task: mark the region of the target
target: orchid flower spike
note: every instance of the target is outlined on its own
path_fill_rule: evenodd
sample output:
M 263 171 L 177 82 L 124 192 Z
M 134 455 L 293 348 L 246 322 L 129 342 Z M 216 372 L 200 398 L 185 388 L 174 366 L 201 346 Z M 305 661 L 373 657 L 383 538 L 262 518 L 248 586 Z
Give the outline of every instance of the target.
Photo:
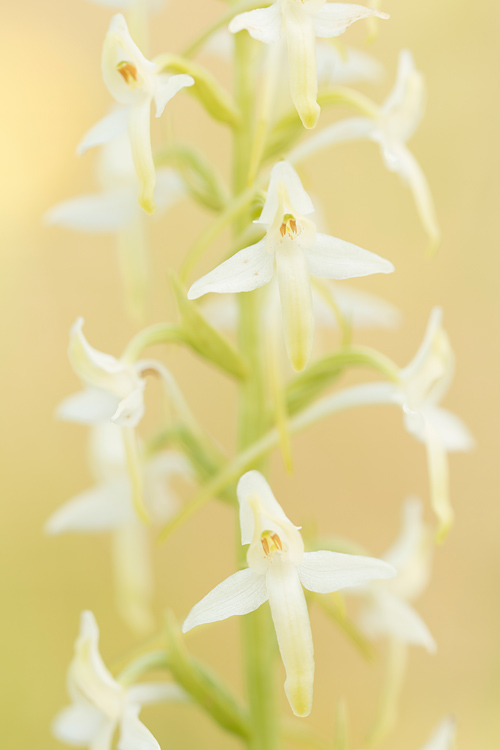
M 349 118 L 333 124 L 322 130 L 303 144 L 299 145 L 290 155 L 290 160 L 296 163 L 325 148 L 339 143 L 362 139 L 369 139 L 379 144 L 386 168 L 397 173 L 409 187 L 413 195 L 421 222 L 430 239 L 431 249 L 435 249 L 440 241 L 440 231 L 432 195 L 426 178 L 420 166 L 406 145 L 417 129 L 422 119 L 425 108 L 426 90 L 423 75 L 416 69 L 413 57 L 409 50 L 400 51 L 396 83 L 388 97 L 380 107 L 374 106 L 373 116 Z
M 150 132 L 150 116 L 151 104 L 154 99 L 156 110 L 156 117 L 160 117 L 167 103 L 181 88 L 194 85 L 194 78 L 184 74 L 171 76 L 162 72 L 158 64 L 146 59 L 131 37 L 125 20 L 122 14 L 116 14 L 112 19 L 104 42 L 102 58 L 102 69 L 105 84 L 113 97 L 123 107 L 97 123 L 84 137 L 77 150 L 82 153 L 94 145 L 102 145 L 128 130 L 133 159 L 139 182 L 139 203 L 146 212 L 153 213 L 155 209 L 154 191 L 156 178 L 152 152 Z
M 332 2 L 324 0 L 276 0 L 272 5 L 240 14 L 234 17 L 229 26 L 229 30 L 233 33 L 246 29 L 254 39 L 269 44 L 277 43 L 284 36 L 286 40 L 288 51 L 290 86 L 292 99 L 305 128 L 315 128 L 320 112 L 320 108 L 316 101 L 318 88 L 315 37 L 329 38 L 343 34 L 351 23 L 372 16 L 388 19 L 389 15 L 375 9 L 353 4 Z
M 69 356 L 72 367 L 84 385 L 84 390 L 66 398 L 58 407 L 57 416 L 64 420 L 87 424 L 94 424 L 110 420 L 123 427 L 137 427 L 144 414 L 144 390 L 146 381 L 142 375 L 143 369 L 151 369 L 152 362 L 131 364 L 96 350 L 88 343 L 83 333 L 84 318 L 78 318 L 70 332 Z
M 276 163 L 272 170 L 267 197 L 260 218 L 255 222 L 266 227 L 266 237 L 255 244 L 242 250 L 193 284 L 188 293 L 189 299 L 195 299 L 210 292 L 225 293 L 252 291 L 269 283 L 276 271 L 279 287 L 286 345 L 291 365 L 298 371 L 304 369 L 310 357 L 314 333 L 310 275 L 334 279 L 343 279 L 379 273 L 391 273 L 394 269 L 393 264 L 375 254 L 344 241 L 316 231 L 316 225 L 305 216 L 314 212 L 314 207 L 296 172 L 287 161 Z
M 114 731 L 119 730 L 119 748 L 138 748 L 142 750 L 160 750 L 159 744 L 139 718 L 140 709 L 145 705 L 166 701 L 184 701 L 187 697 L 176 684 L 159 682 L 138 684 L 126 687 L 118 682 L 107 669 L 99 652 L 99 630 L 94 615 L 89 611 L 84 611 L 81 616 L 80 632 L 75 645 L 75 653 L 68 672 L 68 691 L 73 703 L 58 713 L 52 725 L 53 735 L 63 743 L 98 750 L 112 750 Z
M 327 593 L 380 578 L 392 578 L 395 574 L 393 567 L 386 562 L 372 558 L 324 551 L 306 553 L 300 532 L 287 517 L 275 498 L 265 478 L 257 471 L 250 471 L 241 477 L 237 489 L 240 511 L 241 539 L 243 545 L 249 544 L 247 555 L 248 568 L 239 571 L 225 580 L 193 607 L 183 626 L 184 633 L 199 625 L 225 619 L 234 615 L 243 615 L 253 611 L 269 600 L 279 646 L 286 672 L 285 693 L 296 716 L 306 716 L 311 712 L 314 671 L 314 653 L 308 611 L 302 586 L 317 593 Z
M 382 558 L 396 569 L 398 574 L 393 580 L 377 582 L 365 587 L 359 587 L 352 590 L 352 594 L 363 596 L 363 604 L 359 613 L 359 626 L 366 636 L 373 639 L 384 637 L 392 638 L 402 643 L 421 646 L 433 653 L 437 648 L 426 624 L 409 603 L 419 597 L 428 584 L 430 576 L 433 550 L 432 536 L 429 529 L 424 525 L 422 517 L 422 502 L 416 498 L 409 498 L 403 508 L 401 532 L 397 540 Z

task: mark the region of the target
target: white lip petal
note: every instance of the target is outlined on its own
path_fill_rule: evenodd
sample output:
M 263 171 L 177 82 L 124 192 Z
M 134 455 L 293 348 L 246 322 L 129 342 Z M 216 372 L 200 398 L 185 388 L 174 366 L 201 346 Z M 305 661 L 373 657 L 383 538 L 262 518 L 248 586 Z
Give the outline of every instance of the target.
M 393 137 L 403 143 L 409 140 L 418 127 L 424 114 L 426 94 L 424 77 L 416 69 L 412 54 L 409 50 L 402 50 L 399 55 L 398 71 L 395 86 L 381 108 L 381 114 L 387 118 L 388 126 Z
M 182 630 L 186 632 L 199 625 L 226 619 L 235 615 L 243 615 L 253 611 L 262 605 L 268 599 L 264 576 L 259 576 L 250 569 L 246 569 L 237 572 L 218 585 L 197 604 L 192 609 L 185 621 Z
M 210 292 L 221 293 L 246 292 L 252 291 L 267 284 L 272 279 L 274 268 L 274 257 L 267 252 L 264 239 L 257 243 L 240 251 L 194 283 L 188 292 L 188 299 L 195 299 Z
M 160 117 L 163 112 L 166 105 L 183 87 L 190 87 L 195 84 L 195 80 L 190 75 L 180 74 L 179 75 L 167 76 L 160 75 L 154 96 L 154 100 L 156 105 L 156 117 Z
M 456 720 L 452 717 L 446 717 L 439 725 L 431 737 L 421 750 L 451 750 L 455 747 L 456 727 Z
M 81 746 L 89 746 L 102 729 L 105 721 L 102 713 L 92 706 L 84 702 L 76 703 L 63 709 L 57 714 L 52 723 L 51 728 L 52 733 L 59 741 L 70 745 Z
M 236 33 L 243 30 L 247 30 L 252 37 L 257 40 L 266 43 L 274 43 L 280 38 L 282 16 L 279 2 L 276 2 L 267 8 L 257 9 L 237 15 L 232 20 L 229 25 L 229 32 Z
M 439 522 L 438 537 L 441 541 L 446 536 L 454 520 L 454 513 L 451 504 L 450 496 L 448 459 L 446 450 L 436 430 L 431 422 L 426 421 L 426 438 L 425 442 L 427 455 L 430 489 L 430 501 Z
M 138 198 L 139 204 L 147 213 L 154 213 L 156 206 L 154 198 L 155 181 L 156 177 L 151 144 L 150 127 L 151 105 L 150 99 L 146 98 L 129 109 L 128 129 L 133 161 L 139 181 L 139 194 Z
M 50 209 L 45 215 L 44 219 L 48 224 L 62 226 L 66 228 L 89 233 L 115 233 L 130 224 L 135 212 L 136 201 L 134 192 L 129 186 L 99 193 L 79 196 L 60 203 Z
M 284 186 L 291 205 L 288 208 L 293 210 L 303 216 L 307 215 L 315 211 L 314 206 L 308 194 L 305 190 L 298 174 L 289 161 L 279 161 L 272 167 L 266 200 L 263 209 L 259 218 L 255 223 L 267 225 L 272 225 L 275 219 L 280 206 L 280 185 Z
M 430 239 L 432 248 L 436 248 L 440 241 L 441 233 L 437 217 L 434 203 L 431 191 L 425 175 L 417 161 L 413 155 L 406 147 L 401 145 L 397 151 L 398 161 L 398 172 L 407 183 L 412 192 L 421 222 Z
M 290 91 L 293 102 L 304 126 L 309 129 L 315 127 L 320 113 L 320 108 L 316 101 L 318 88 L 315 41 L 314 29 L 309 15 L 301 7 L 290 6 L 285 15 L 285 25 L 288 49 Z
M 94 389 L 88 389 L 71 395 L 63 400 L 56 409 L 56 417 L 62 420 L 67 421 L 90 425 L 110 420 L 115 413 L 118 406 L 119 400 L 116 396 L 104 390 Z
M 359 619 L 359 627 L 369 638 L 374 639 L 381 637 L 390 637 L 407 644 L 421 646 L 432 652 L 436 652 L 436 644 L 427 626 L 418 613 L 404 600 L 381 588 L 374 595 L 373 601 L 362 609 Z
M 399 536 L 390 548 L 384 555 L 384 559 L 389 563 L 397 570 L 403 567 L 409 563 L 418 551 L 425 529 L 422 516 L 423 512 L 422 501 L 418 498 L 412 497 L 407 499 L 403 506 L 401 527 Z
M 151 733 L 139 719 L 140 706 L 131 704 L 126 707 L 121 721 L 120 730 L 120 735 L 118 743 L 118 750 L 160 750 L 159 744 Z
M 286 345 L 289 359 L 294 369 L 299 372 L 304 369 L 310 358 L 314 336 L 314 320 L 308 260 L 297 240 L 285 242 L 278 246 L 276 253 L 276 266 Z
M 295 565 L 277 560 L 269 569 L 266 578 L 266 583 L 270 606 L 281 655 L 286 671 L 285 691 L 291 707 L 295 715 L 303 717 L 309 715 L 312 705 L 314 670 L 314 652 L 308 612 L 303 591 Z
M 255 526 L 255 516 L 249 501 L 256 498 L 259 504 L 259 508 L 269 519 L 273 519 L 281 524 L 289 524 L 291 523 L 276 499 L 267 481 L 261 473 L 255 469 L 244 474 L 240 479 L 237 486 L 237 492 L 240 508 L 241 541 L 242 545 L 250 544 L 254 536 Z
M 311 275 L 334 279 L 344 279 L 364 276 L 376 273 L 390 273 L 394 271 L 394 267 L 391 262 L 371 252 L 345 241 L 323 234 L 316 234 L 316 243 L 305 251 Z
M 353 4 L 333 2 L 327 2 L 318 12 L 314 13 L 313 18 L 314 28 L 316 36 L 329 38 L 343 34 L 351 23 L 373 16 L 383 19 L 389 19 L 389 14 L 359 5 Z
M 129 107 L 120 107 L 96 123 L 83 137 L 77 147 L 77 154 L 81 156 L 89 149 L 107 143 L 123 134 L 127 131 L 128 123 Z
M 429 407 L 425 409 L 425 416 L 427 421 L 431 421 L 434 428 L 438 434 L 443 445 L 448 452 L 464 452 L 472 450 L 475 445 L 475 440 L 464 422 L 456 415 L 444 409 L 435 407 Z
M 80 533 L 90 533 L 106 531 L 117 528 L 128 521 L 135 519 L 131 501 L 130 488 L 126 480 L 118 479 L 97 485 L 77 495 L 55 511 L 48 520 L 45 526 L 45 532 L 51 535 L 71 532 Z
M 401 375 L 403 379 L 408 380 L 416 378 L 421 370 L 425 369 L 426 363 L 432 356 L 433 343 L 437 335 L 443 324 L 443 312 L 441 307 L 434 307 L 431 312 L 423 340 L 415 356 L 407 366 L 401 370 Z
M 302 584 L 306 589 L 319 593 L 330 593 L 348 587 L 360 585 L 375 580 L 392 578 L 397 574 L 393 567 L 384 561 L 369 557 L 324 551 L 305 553 L 302 562 L 298 568 L 298 573 Z
M 121 524 L 115 531 L 112 537 L 113 566 L 115 583 L 115 592 L 117 608 L 123 619 L 136 634 L 144 636 L 151 633 L 155 626 L 155 619 L 152 609 L 152 604 L 154 593 L 154 578 L 151 555 L 150 542 L 146 526 L 138 520 L 136 516 L 132 510 L 131 519 L 128 523 Z

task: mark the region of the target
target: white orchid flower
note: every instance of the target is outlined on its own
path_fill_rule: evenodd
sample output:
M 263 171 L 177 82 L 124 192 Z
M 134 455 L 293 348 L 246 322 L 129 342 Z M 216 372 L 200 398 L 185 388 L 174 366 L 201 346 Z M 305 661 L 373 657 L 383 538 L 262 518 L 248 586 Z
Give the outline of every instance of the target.
M 426 624 L 409 603 L 419 597 L 427 585 L 430 577 L 433 547 L 430 531 L 423 523 L 421 502 L 416 498 L 409 498 L 403 507 L 402 526 L 399 537 L 382 558 L 396 569 L 398 574 L 393 580 L 374 583 L 367 587 L 353 589 L 352 594 L 363 597 L 363 605 L 359 613 L 359 627 L 370 638 L 389 637 L 406 644 L 422 646 L 432 653 L 436 650 L 435 642 Z
M 53 735 L 62 742 L 79 747 L 87 747 L 91 750 L 112 750 L 114 731 L 119 730 L 119 749 L 124 750 L 139 748 L 143 750 L 160 750 L 159 744 L 139 718 L 140 707 L 158 702 L 185 700 L 185 694 L 173 683 L 145 683 L 124 687 L 113 677 L 105 665 L 99 652 L 99 631 L 94 615 L 89 611 L 83 611 L 81 618 L 80 631 L 75 646 L 75 653 L 68 672 L 68 691 L 72 704 L 57 714 L 52 726 Z
M 240 508 L 241 539 L 243 545 L 249 544 L 247 559 L 249 567 L 236 573 L 225 580 L 193 607 L 183 626 L 184 633 L 201 624 L 222 620 L 235 615 L 243 615 L 253 611 L 269 600 L 279 646 L 286 672 L 285 691 L 293 712 L 299 716 L 307 716 L 311 711 L 314 673 L 313 644 L 307 607 L 302 586 L 317 593 L 328 593 L 347 587 L 362 584 L 377 578 L 391 578 L 396 572 L 388 563 L 371 558 L 323 551 L 305 553 L 300 530 L 291 523 L 276 500 L 266 480 L 258 471 L 250 471 L 241 477 L 237 489 Z
M 152 152 L 150 130 L 150 116 L 151 104 L 154 100 L 156 107 L 156 117 L 160 117 L 167 103 L 181 88 L 194 85 L 194 80 L 191 76 L 182 74 L 171 76 L 162 72 L 158 64 L 145 58 L 131 37 L 124 16 L 117 13 L 112 19 L 104 42 L 102 60 L 102 68 L 105 84 L 116 101 L 124 106 L 97 123 L 86 135 L 78 147 L 81 154 L 92 146 L 101 145 L 128 131 L 134 164 L 139 181 L 139 203 L 146 212 L 153 213 L 155 209 L 154 191 L 156 178 Z
M 343 279 L 379 273 L 391 273 L 394 269 L 393 264 L 375 254 L 344 241 L 325 234 L 317 233 L 315 224 L 304 216 L 314 212 L 314 207 L 296 172 L 288 162 L 282 161 L 273 166 L 266 201 L 259 219 L 255 223 L 265 226 L 267 230 L 265 238 L 253 245 L 242 250 L 194 283 L 187 294 L 192 300 L 210 292 L 227 293 L 252 291 L 269 283 L 275 274 L 278 280 L 286 345 L 291 364 L 297 370 L 303 370 L 310 357 L 313 342 L 314 330 L 310 275 L 334 279 Z
M 115 235 L 127 302 L 133 317 L 142 317 L 146 303 L 150 274 L 147 248 L 148 242 L 146 218 L 137 201 L 137 179 L 128 137 L 124 133 L 105 145 L 100 152 L 98 179 L 101 186 L 100 192 L 75 197 L 53 206 L 45 215 L 45 221 L 50 225 L 61 226 L 72 230 L 96 234 L 105 233 Z M 184 185 L 179 175 L 172 169 L 160 168 L 156 172 L 155 200 L 159 214 L 168 209 L 185 194 Z
M 383 104 L 374 110 L 373 117 L 361 117 L 349 118 L 333 124 L 324 129 L 304 143 L 298 146 L 290 155 L 290 161 L 296 163 L 325 148 L 339 143 L 362 139 L 369 139 L 379 144 L 386 167 L 391 171 L 397 173 L 409 187 L 412 192 L 421 221 L 429 237 L 433 248 L 440 243 L 440 231 L 432 195 L 426 178 L 420 166 L 406 145 L 417 129 L 424 114 L 426 94 L 424 76 L 416 69 L 412 54 L 409 50 L 401 50 L 399 57 L 397 79 L 393 89 Z
M 343 34 L 351 23 L 372 16 L 388 19 L 388 15 L 377 10 L 354 4 L 327 2 L 323 0 L 277 0 L 272 5 L 237 15 L 230 23 L 229 29 L 233 34 L 246 29 L 254 39 L 269 44 L 277 43 L 285 36 L 288 50 L 290 88 L 292 99 L 305 128 L 312 128 L 316 125 L 320 112 L 320 108 L 316 101 L 318 88 L 315 43 L 315 37 L 330 38 Z
M 93 348 L 87 341 L 83 333 L 84 318 L 78 318 L 70 332 L 69 356 L 72 367 L 85 386 L 84 390 L 66 398 L 58 407 L 57 416 L 64 420 L 87 424 L 94 424 L 111 420 L 122 427 L 137 427 L 144 414 L 144 396 L 145 380 L 142 376 L 142 370 L 151 368 L 152 362 L 128 363 Z
M 420 750 L 451 750 L 455 747 L 456 731 L 456 720 L 452 717 L 447 717 L 441 721 L 429 740 Z
M 110 422 L 92 427 L 90 438 L 90 467 L 96 483 L 67 502 L 53 513 L 44 527 L 47 534 L 112 532 L 113 564 L 117 605 L 122 617 L 135 632 L 143 634 L 152 630 L 155 623 L 152 608 L 154 589 L 149 532 L 146 526 L 138 519 L 133 502 L 133 490 L 127 468 L 127 459 L 120 427 Z M 190 480 L 193 474 L 190 464 L 182 454 L 174 451 L 164 451 L 144 462 L 144 502 L 148 516 L 153 524 L 163 524 L 179 511 L 179 500 L 172 486 L 173 479 L 180 477 Z

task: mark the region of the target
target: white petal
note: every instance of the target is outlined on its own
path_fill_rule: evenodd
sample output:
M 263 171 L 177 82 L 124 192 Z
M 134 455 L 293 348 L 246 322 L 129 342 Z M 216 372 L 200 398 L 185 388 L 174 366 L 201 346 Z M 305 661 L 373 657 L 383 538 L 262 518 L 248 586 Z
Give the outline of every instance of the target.
M 448 452 L 464 452 L 472 450 L 475 444 L 474 438 L 465 424 L 458 416 L 444 409 L 435 407 L 428 407 L 424 411 L 426 421 L 431 421 L 434 428 L 438 434 L 443 445 Z
M 289 155 L 289 161 L 295 164 L 302 162 L 318 152 L 337 144 L 363 139 L 372 139 L 378 130 L 379 126 L 375 121 L 367 117 L 358 117 L 354 118 L 349 118 L 333 124 L 316 132 L 301 144 L 294 149 Z
M 158 214 L 167 210 L 186 194 L 184 183 L 180 177 L 173 169 L 165 168 L 159 168 L 156 173 L 155 198 Z
M 133 160 L 139 182 L 139 194 L 138 198 L 139 204 L 149 215 L 154 212 L 156 208 L 154 197 L 155 182 L 156 176 L 151 144 L 150 127 L 151 102 L 146 98 L 130 108 L 128 128 Z
M 425 230 L 429 236 L 432 248 L 435 248 L 440 243 L 441 234 L 434 203 L 428 182 L 419 164 L 409 150 L 404 146 L 400 146 L 397 151 L 397 159 L 395 169 L 403 178 L 412 192 L 420 219 Z
M 316 101 L 318 88 L 316 60 L 315 37 L 312 21 L 309 14 L 301 7 L 290 4 L 285 15 L 285 26 L 288 50 L 290 89 L 292 100 L 305 128 L 314 128 L 320 115 L 320 108 Z
M 102 713 L 92 706 L 82 702 L 83 703 L 76 703 L 61 710 L 56 716 L 51 726 L 52 733 L 59 741 L 70 745 L 79 746 L 88 746 L 99 733 L 102 729 L 106 721 Z
M 185 621 L 182 630 L 186 632 L 199 625 L 226 619 L 235 615 L 243 615 L 253 611 L 259 607 L 267 600 L 265 577 L 256 575 L 251 569 L 244 569 L 237 572 L 218 585 L 196 605 L 192 609 Z
M 164 75 L 159 75 L 159 82 L 154 96 L 154 100 L 156 105 L 156 117 L 160 117 L 163 112 L 166 105 L 183 87 L 190 87 L 195 84 L 195 80 L 190 75 L 182 74 L 170 76 Z
M 134 191 L 128 187 L 124 187 L 95 194 L 84 195 L 59 203 L 46 213 L 44 219 L 49 225 L 57 225 L 79 231 L 94 233 L 114 233 L 128 225 L 135 212 L 136 201 Z
M 400 642 L 425 647 L 429 652 L 433 652 L 437 649 L 434 640 L 427 626 L 420 616 L 407 602 L 380 588 L 374 594 L 373 600 L 362 609 L 359 619 L 359 627 L 369 638 L 376 639 L 380 637 L 387 637 L 394 638 Z
M 430 421 L 426 421 L 426 447 L 430 488 L 431 505 L 439 521 L 438 538 L 442 541 L 448 532 L 453 522 L 454 514 L 451 504 L 449 482 L 449 472 L 447 452 L 437 432 Z
M 113 356 L 99 351 L 92 347 L 87 341 L 83 333 L 84 318 L 79 317 L 70 330 L 69 354 L 70 360 L 74 370 L 81 379 L 90 386 L 111 390 L 108 386 L 114 383 L 114 378 L 120 376 L 129 369 Z
M 412 497 L 407 499 L 403 506 L 401 527 L 399 536 L 390 548 L 384 555 L 384 559 L 394 567 L 398 571 L 410 561 L 418 549 L 425 531 L 422 514 L 423 514 L 422 503 L 420 498 Z
M 382 116 L 387 118 L 387 126 L 390 133 L 390 137 L 404 143 L 409 140 L 418 127 L 424 114 L 426 94 L 424 77 L 416 69 L 412 54 L 409 50 L 401 50 L 399 56 L 398 72 L 395 86 L 382 107 L 381 112 Z
M 93 147 L 105 144 L 121 135 L 127 131 L 128 123 L 129 107 L 120 107 L 96 123 L 83 137 L 77 147 L 77 154 L 81 156 L 88 150 Z
M 152 603 L 154 592 L 153 574 L 150 544 L 147 527 L 131 511 L 132 520 L 116 529 L 112 539 L 113 564 L 115 583 L 115 592 L 117 608 L 123 619 L 137 635 L 146 635 L 152 632 L 155 626 L 155 620 L 152 609 Z
M 280 37 L 282 14 L 281 16 L 280 2 L 276 2 L 267 8 L 258 9 L 243 13 L 238 15 L 233 18 L 229 25 L 229 29 L 231 33 L 236 33 L 242 30 L 247 30 L 252 37 L 257 40 L 266 43 L 272 43 L 277 41 Z
M 341 589 L 366 583 L 373 580 L 393 578 L 396 574 L 394 568 L 384 561 L 369 557 L 324 551 L 317 551 L 304 554 L 303 560 L 298 568 L 298 572 L 302 585 L 309 590 L 319 593 L 330 593 Z
M 165 451 L 150 459 L 145 466 L 145 490 L 147 506 L 153 520 L 159 523 L 164 523 L 179 510 L 179 499 L 172 485 L 172 480 L 179 477 L 192 482 L 194 478 L 194 472 L 191 464 L 183 454 L 173 451 Z
M 130 35 L 125 19 L 122 14 L 116 14 L 112 19 L 104 41 L 102 55 L 102 71 L 105 84 L 113 97 L 122 104 L 138 104 L 141 98 L 145 97 L 150 99 L 157 84 L 157 65 L 146 59 Z M 130 76 L 122 75 L 119 68 L 124 63 L 129 63 L 132 69 Z
M 456 723 L 455 719 L 451 717 L 446 717 L 439 725 L 431 737 L 421 750 L 451 750 L 455 747 L 456 727 Z
M 331 297 L 343 316 L 353 328 L 395 328 L 401 323 L 401 314 L 395 306 L 378 296 L 348 286 L 344 284 L 331 284 L 326 282 L 325 290 Z M 313 305 L 316 325 L 336 328 L 338 324 L 337 318 L 330 304 L 326 300 L 313 284 Z
M 240 509 L 241 545 L 251 544 L 255 531 L 255 517 L 249 501 L 257 498 L 260 510 L 266 517 L 266 521 L 275 521 L 277 525 L 274 529 L 266 525 L 267 530 L 280 531 L 282 524 L 289 524 L 290 522 L 274 495 L 265 477 L 258 470 L 253 470 L 244 474 L 240 479 L 237 486 L 237 493 Z
M 333 43 L 318 41 L 316 45 L 318 80 L 323 86 L 340 85 L 350 85 L 366 81 L 373 82 L 379 81 L 383 74 L 383 66 L 377 59 L 363 51 L 350 47 L 346 47 L 342 54 Z
M 334 279 L 342 279 L 365 276 L 377 273 L 390 273 L 394 271 L 394 267 L 391 262 L 371 252 L 345 241 L 323 234 L 317 234 L 315 244 L 306 250 L 305 253 L 311 274 L 316 276 Z
M 276 266 L 285 338 L 288 356 L 293 368 L 297 371 L 303 370 L 310 359 L 314 336 L 314 320 L 308 259 L 309 250 L 304 252 L 297 240 L 285 241 L 278 248 L 276 252 Z
M 90 745 L 88 750 L 112 750 L 113 746 L 113 738 L 116 728 L 116 722 L 112 721 L 107 721 L 102 725 L 101 729 Z
M 277 560 L 269 568 L 266 578 L 266 583 L 270 606 L 281 655 L 286 671 L 285 691 L 291 707 L 295 715 L 303 717 L 309 715 L 312 705 L 312 700 L 314 673 L 314 653 L 308 611 L 302 587 L 295 566 Z
M 374 9 L 364 7 L 360 5 L 334 2 L 335 3 L 326 3 L 318 12 L 314 13 L 313 18 L 314 28 L 316 36 L 321 37 L 331 37 L 340 35 L 344 33 L 349 25 L 359 20 L 372 16 L 376 16 L 383 19 L 388 19 L 389 15 Z
M 435 343 L 443 327 L 443 310 L 439 307 L 434 307 L 431 312 L 423 340 L 415 356 L 407 366 L 402 370 L 401 375 L 404 380 L 412 380 L 420 377 L 420 373 L 428 368 L 428 363 L 433 357 L 433 350 L 435 347 Z
M 314 212 L 314 207 L 308 194 L 305 190 L 299 177 L 296 171 L 288 161 L 278 161 L 272 169 L 266 200 L 263 209 L 259 218 L 255 223 L 267 225 L 273 224 L 280 205 L 280 196 L 281 186 L 284 186 L 291 205 L 287 208 L 293 210 L 293 212 L 304 216 Z
M 94 424 L 110 420 L 113 415 L 116 411 L 119 401 L 117 397 L 107 391 L 90 388 L 72 395 L 63 400 L 58 406 L 56 412 L 56 417 L 62 420 L 74 422 L 82 424 Z
M 45 532 L 52 535 L 71 532 L 82 533 L 102 532 L 117 528 L 123 524 L 134 519 L 134 514 L 131 499 L 130 487 L 125 479 L 121 480 L 117 479 L 93 487 L 79 494 L 60 507 L 48 520 L 45 526 Z
M 171 682 L 155 682 L 153 683 L 139 683 L 132 686 L 127 690 L 127 698 L 130 703 L 142 706 L 165 702 L 184 702 L 189 700 L 184 690 L 176 684 Z
M 263 286 L 272 279 L 274 268 L 274 257 L 266 251 L 265 241 L 261 240 L 257 243 L 240 251 L 218 266 L 212 271 L 199 279 L 193 284 L 188 292 L 188 299 L 195 299 L 210 292 L 221 293 L 248 292 Z
M 137 383 L 136 387 L 131 390 L 127 396 L 120 401 L 115 412 L 111 418 L 114 423 L 123 427 L 136 427 L 139 423 L 144 415 L 145 409 L 144 396 L 145 380 Z
M 129 705 L 123 715 L 120 727 L 120 735 L 118 743 L 118 750 L 160 750 L 159 744 L 151 733 L 139 719 L 139 715 L 140 707 L 135 705 Z

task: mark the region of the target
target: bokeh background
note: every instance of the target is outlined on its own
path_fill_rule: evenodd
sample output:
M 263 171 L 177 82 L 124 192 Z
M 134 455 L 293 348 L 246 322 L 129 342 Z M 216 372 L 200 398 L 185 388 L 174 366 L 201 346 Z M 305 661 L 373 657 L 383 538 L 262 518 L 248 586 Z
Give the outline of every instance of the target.
M 82 608 L 92 608 L 100 624 L 103 655 L 112 663 L 135 643 L 113 610 L 108 537 L 46 538 L 42 524 L 56 507 L 89 484 L 85 429 L 53 420 L 55 404 L 77 386 L 66 357 L 68 329 L 78 315 L 85 315 L 88 338 L 100 349 L 119 354 L 134 330 L 124 314 L 112 240 L 43 227 L 42 215 L 54 202 L 94 189 L 95 154 L 77 160 L 74 147 L 85 130 L 106 112 L 110 99 L 100 77 L 100 49 L 111 11 L 82 0 L 26 0 L 4 4 L 0 32 L 0 68 L 2 72 L 0 293 L 2 405 L 0 576 L 2 614 L 0 618 L 2 739 L 5 748 L 58 747 L 49 730 L 50 718 L 66 702 L 65 675 Z M 361 280 L 357 286 L 381 294 L 401 308 L 405 321 L 399 332 L 359 333 L 356 341 L 379 346 L 403 366 L 420 343 L 431 306 L 441 303 L 458 362 L 457 375 L 446 405 L 463 417 L 478 440 L 475 452 L 451 458 L 453 500 L 458 522 L 445 545 L 436 552 L 433 582 L 418 606 L 440 646 L 436 657 L 412 649 L 398 728 L 385 747 L 418 750 L 440 718 L 451 711 L 458 716 L 460 748 L 495 750 L 500 744 L 500 604 L 500 566 L 498 481 L 499 293 L 498 210 L 499 202 L 498 91 L 500 6 L 489 1 L 429 0 L 411 4 L 387 0 L 385 6 L 392 16 L 371 49 L 388 68 L 385 81 L 365 91 L 380 101 L 392 85 L 398 49 L 409 46 L 428 82 L 428 112 L 411 146 L 431 182 L 443 231 L 443 245 L 434 261 L 425 256 L 426 241 L 408 191 L 382 167 L 378 149 L 372 144 L 351 144 L 311 161 L 306 170 L 307 186 L 322 199 L 332 233 L 389 257 L 398 269 L 394 275 Z M 397 532 L 401 502 L 408 493 L 428 494 L 424 450 L 403 433 L 399 412 L 373 409 L 332 419 L 295 439 L 295 477 L 285 476 L 279 457 L 272 460 L 275 491 L 296 523 L 316 519 L 322 531 L 351 536 L 376 554 L 383 553 Z M 213 503 L 156 554 L 159 614 L 168 603 L 181 618 L 199 598 L 234 569 L 233 520 L 228 509 Z M 331 733 L 332 709 L 339 695 L 347 697 L 355 737 L 376 706 L 382 661 L 369 667 L 319 611 L 312 616 L 318 667 L 311 725 Z M 232 451 L 235 386 L 187 353 L 160 352 L 176 374 L 195 411 L 221 443 Z M 186 201 L 153 225 L 155 285 L 150 321 L 164 319 L 172 313 L 165 270 L 175 266 L 210 217 Z M 151 49 L 179 51 L 225 8 L 215 0 L 171 0 L 152 25 Z M 236 741 L 221 734 L 196 709 L 169 709 L 149 713 L 149 724 L 164 747 L 236 748 Z M 181 96 L 173 103 L 170 128 L 203 147 L 226 169 L 229 154 L 227 129 L 211 123 L 194 101 Z M 239 689 L 238 622 L 231 620 L 192 637 L 192 647 Z M 207 271 L 227 246 L 214 247 L 199 268 Z M 345 39 L 361 45 L 367 29 L 351 28 Z M 229 85 L 226 66 L 212 60 L 211 67 Z

